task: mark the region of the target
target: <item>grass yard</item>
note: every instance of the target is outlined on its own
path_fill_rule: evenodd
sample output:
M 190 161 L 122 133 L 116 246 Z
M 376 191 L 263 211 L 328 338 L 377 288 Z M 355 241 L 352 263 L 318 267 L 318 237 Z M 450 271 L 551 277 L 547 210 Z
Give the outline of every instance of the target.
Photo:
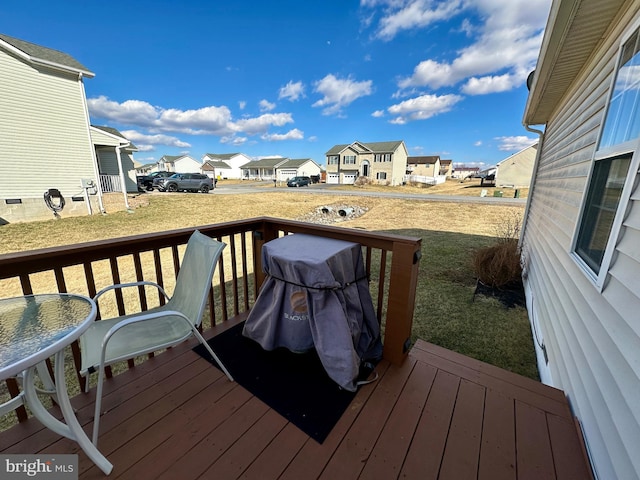
M 475 280 L 471 262 L 474 250 L 494 243 L 504 221 L 523 211 L 523 206 L 479 205 L 382 198 L 327 195 L 302 195 L 284 191 L 264 194 L 225 195 L 219 192 L 207 195 L 191 194 L 141 195 L 131 202 L 136 206 L 134 213 L 118 212 L 107 214 L 19 224 L 11 224 L 0 227 L 0 254 L 129 235 L 216 223 L 264 215 L 290 219 L 301 219 L 323 205 L 351 204 L 367 210 L 361 217 L 336 224 L 340 226 L 422 237 L 422 256 L 414 320 L 413 339 L 420 338 L 537 380 L 538 376 L 526 309 L 519 307 L 507 309 L 495 299 L 478 296 L 474 299 Z M 11 296 L 11 292 L 0 283 L 3 296 Z

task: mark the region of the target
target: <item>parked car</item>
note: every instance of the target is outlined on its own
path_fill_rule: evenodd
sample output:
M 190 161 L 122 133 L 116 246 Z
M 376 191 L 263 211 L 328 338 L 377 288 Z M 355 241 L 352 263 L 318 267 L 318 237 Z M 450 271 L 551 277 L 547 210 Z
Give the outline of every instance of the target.
M 154 184 L 154 179 L 158 178 L 159 179 L 165 178 L 171 176 L 174 172 L 162 171 L 154 172 L 147 175 L 137 176 L 137 182 L 139 190 L 145 190 L 149 191 L 153 190 Z
M 308 186 L 311 182 L 311 181 L 310 177 L 306 176 L 296 176 L 287 181 L 287 186 L 290 187 L 295 187 Z
M 154 187 L 156 184 L 159 190 L 171 192 L 181 191 L 198 192 L 207 193 L 214 188 L 213 180 L 206 175 L 197 173 L 176 173 L 169 177 L 158 179 L 158 184 L 154 179 Z

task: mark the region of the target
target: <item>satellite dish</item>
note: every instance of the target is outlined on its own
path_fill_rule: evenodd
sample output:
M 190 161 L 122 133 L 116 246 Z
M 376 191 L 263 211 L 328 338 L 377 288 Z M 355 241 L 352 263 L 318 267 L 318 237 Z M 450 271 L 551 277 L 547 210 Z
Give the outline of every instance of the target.
M 533 70 L 528 76 L 526 82 L 526 83 L 528 90 L 531 90 L 531 87 L 532 85 L 535 72 L 535 70 Z

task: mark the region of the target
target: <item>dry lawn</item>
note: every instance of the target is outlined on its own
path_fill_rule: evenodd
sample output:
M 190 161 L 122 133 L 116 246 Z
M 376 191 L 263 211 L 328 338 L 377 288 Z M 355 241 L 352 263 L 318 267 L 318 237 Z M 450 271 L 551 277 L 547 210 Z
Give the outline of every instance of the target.
M 27 223 L 8 224 L 0 227 L 0 254 L 152 232 L 217 223 L 265 215 L 290 219 L 298 219 L 324 205 L 347 204 L 362 206 L 368 210 L 366 214 L 354 220 L 341 222 L 345 227 L 360 228 L 372 231 L 382 231 L 417 228 L 422 230 L 456 232 L 476 235 L 495 236 L 502 220 L 516 211 L 523 211 L 523 206 L 506 206 L 433 202 L 405 199 L 307 194 L 283 191 L 236 195 L 217 193 L 207 195 L 197 194 L 141 194 L 132 198 L 131 205 L 137 205 L 133 213 L 119 212 L 83 217 L 74 217 Z M 386 187 L 366 187 L 371 188 L 390 188 Z

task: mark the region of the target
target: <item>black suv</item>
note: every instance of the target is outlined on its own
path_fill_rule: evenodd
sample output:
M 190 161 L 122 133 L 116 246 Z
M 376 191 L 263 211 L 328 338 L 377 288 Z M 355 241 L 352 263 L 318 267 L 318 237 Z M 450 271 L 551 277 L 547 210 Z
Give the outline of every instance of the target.
M 158 178 L 159 179 L 165 178 L 171 176 L 174 172 L 162 171 L 154 172 L 147 175 L 137 176 L 137 182 L 139 190 L 143 190 L 152 191 L 154 186 L 154 179 Z
M 311 181 L 310 177 L 306 176 L 297 176 L 292 178 L 287 182 L 287 186 L 290 187 L 294 187 L 309 186 L 310 183 L 311 185 Z
M 206 175 L 197 173 L 176 173 L 167 178 L 157 179 L 154 181 L 154 185 L 162 191 L 176 192 L 177 191 L 186 191 L 208 193 L 214 186 L 212 179 Z

